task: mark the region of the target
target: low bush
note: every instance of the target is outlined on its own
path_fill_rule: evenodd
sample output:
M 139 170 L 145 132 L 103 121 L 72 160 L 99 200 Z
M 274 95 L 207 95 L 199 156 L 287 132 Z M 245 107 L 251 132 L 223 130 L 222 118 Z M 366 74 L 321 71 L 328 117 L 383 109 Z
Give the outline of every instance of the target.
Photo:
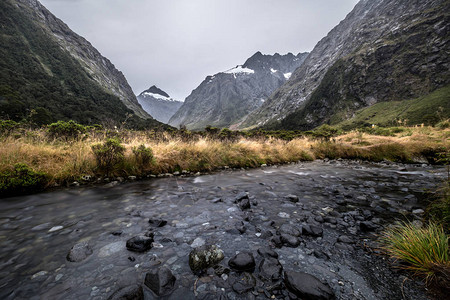
M 100 144 L 96 144 L 91 146 L 93 152 L 95 156 L 98 168 L 102 171 L 104 171 L 106 176 L 109 176 L 114 169 L 117 165 L 124 161 L 124 157 L 125 147 L 121 144 L 119 140 L 115 138 L 108 138 L 104 143 Z
M 37 192 L 43 190 L 47 186 L 48 182 L 48 175 L 42 172 L 37 172 L 28 167 L 26 164 L 18 163 L 20 164 L 15 164 L 13 170 L 7 170 L 1 173 L 0 174 L 0 194 L 7 196 Z
M 66 140 L 75 139 L 86 132 L 87 128 L 83 125 L 79 124 L 72 120 L 68 121 L 59 121 L 55 123 L 48 125 L 48 132 L 52 138 L 61 138 Z
M 425 227 L 420 227 L 411 223 L 399 223 L 385 230 L 380 237 L 380 241 L 382 245 L 382 250 L 391 257 L 401 262 L 400 267 L 412 271 L 417 275 L 424 277 L 428 283 L 432 282 L 444 282 L 450 279 L 449 243 L 449 238 L 441 226 L 431 222 Z
M 141 145 L 137 147 L 133 147 L 132 151 L 135 157 L 136 163 L 137 163 L 137 167 L 141 169 L 142 170 L 146 168 L 153 160 L 153 152 L 151 148 L 144 146 L 146 145 L 141 144 Z
M 11 134 L 17 127 L 18 129 L 20 124 L 14 121 L 10 120 L 0 120 L 0 135 L 7 135 Z

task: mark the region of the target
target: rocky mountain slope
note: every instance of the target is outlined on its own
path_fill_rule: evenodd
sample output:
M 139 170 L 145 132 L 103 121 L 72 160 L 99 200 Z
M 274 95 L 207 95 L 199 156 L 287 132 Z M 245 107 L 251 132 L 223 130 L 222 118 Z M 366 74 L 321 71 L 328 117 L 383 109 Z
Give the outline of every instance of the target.
M 184 103 L 175 115 L 170 119 L 169 124 L 176 127 L 183 125 L 190 129 L 201 129 L 208 125 L 220 127 L 233 127 L 240 123 L 248 114 L 261 106 L 267 98 L 289 78 L 294 70 L 301 66 L 308 53 L 301 53 L 296 56 L 290 53 L 285 55 L 264 55 L 258 51 L 243 64 L 224 72 L 217 73 L 213 76 L 208 76 L 186 99 Z
M 326 122 L 333 124 L 352 117 L 356 110 L 384 101 L 401 100 L 417 98 L 449 84 L 450 78 L 449 58 L 450 0 L 361 0 L 342 22 L 317 44 L 302 66 L 292 75 L 291 79 L 270 97 L 260 108 L 250 115 L 241 127 L 266 126 L 274 128 L 297 129 L 309 129 Z M 449 113 L 448 102 L 440 101 L 440 105 L 444 105 Z
M 183 102 L 173 99 L 165 92 L 155 86 L 154 85 L 137 96 L 138 101 L 144 110 L 152 116 L 157 120 L 164 123 L 168 123 L 169 120 L 181 106 Z
M 127 114 L 134 114 L 143 119 L 152 119 L 141 107 L 122 73 L 116 69 L 112 63 L 104 57 L 87 41 L 72 31 L 36 0 L 2 0 L 0 4 L 0 53 L 2 58 L 0 62 L 0 113 L 3 118 L 21 119 L 27 116 L 32 109 L 43 111 L 54 119 L 73 119 L 86 123 L 124 120 Z

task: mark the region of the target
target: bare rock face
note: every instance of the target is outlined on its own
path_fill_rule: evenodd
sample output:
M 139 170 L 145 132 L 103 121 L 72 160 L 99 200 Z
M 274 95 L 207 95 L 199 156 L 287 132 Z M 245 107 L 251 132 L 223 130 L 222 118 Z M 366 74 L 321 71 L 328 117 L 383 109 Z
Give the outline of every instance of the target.
M 349 14 L 317 44 L 300 68 L 295 71 L 290 80 L 279 89 L 259 108 L 249 115 L 241 127 L 258 126 L 276 123 L 288 117 L 286 121 L 282 122 L 278 126 L 285 129 L 309 129 L 326 122 L 332 123 L 351 117 L 355 110 L 384 101 L 409 99 L 425 95 L 438 88 L 448 85 L 450 78 L 448 54 L 449 48 L 449 36 L 450 3 L 444 0 L 361 0 Z
M 296 56 L 291 53 L 284 55 L 277 54 L 273 55 L 264 55 L 258 51 L 243 64 L 229 70 L 208 77 L 188 96 L 183 104 L 170 120 L 168 124 L 178 128 L 181 124 L 189 129 L 202 129 L 209 125 L 217 127 L 234 127 L 245 119 L 248 114 L 261 106 L 268 97 L 288 79 L 291 75 L 304 61 L 308 53 L 300 53 Z
M 85 39 L 74 32 L 63 22 L 55 16 L 36 0 L 14 0 L 26 14 L 54 39 L 62 49 L 68 52 L 79 62 L 89 75 L 97 83 L 106 90 L 120 98 L 121 101 L 139 117 L 146 119 L 150 117 L 142 108 L 123 74 L 106 58 Z
M 172 98 L 165 92 L 155 86 L 153 86 L 148 89 L 144 91 L 137 96 L 138 101 L 141 105 L 144 110 L 157 120 L 163 123 L 168 123 L 170 118 L 176 113 L 181 106 L 182 106 L 183 102 L 176 100 Z

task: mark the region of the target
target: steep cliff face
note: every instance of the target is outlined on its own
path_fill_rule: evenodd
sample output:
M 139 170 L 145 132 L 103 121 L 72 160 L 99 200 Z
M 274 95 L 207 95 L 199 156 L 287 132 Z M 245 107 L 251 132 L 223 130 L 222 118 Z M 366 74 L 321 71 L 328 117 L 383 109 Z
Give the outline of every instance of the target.
M 167 124 L 169 120 L 181 106 L 183 103 L 172 98 L 165 92 L 155 86 L 154 85 L 137 96 L 138 101 L 146 112 L 150 114 L 152 117 L 161 122 Z
M 350 14 L 323 39 L 319 42 L 300 68 L 292 75 L 291 79 L 272 95 L 262 107 L 249 116 L 243 127 L 267 125 L 270 127 L 292 129 L 309 129 L 326 122 L 333 124 L 352 116 L 355 110 L 383 101 L 400 100 L 422 96 L 448 84 L 449 80 L 449 15 L 450 9 L 449 0 L 361 0 Z
M 3 89 L 11 90 L 19 95 L 23 93 L 25 99 L 19 99 L 27 109 L 33 109 L 37 105 L 46 106 L 44 96 L 51 99 L 56 98 L 56 93 L 61 103 L 61 109 L 53 107 L 45 107 L 59 118 L 71 118 L 70 111 L 64 111 L 64 103 L 73 108 L 79 104 L 79 108 L 75 109 L 78 119 L 83 119 L 82 113 L 83 105 L 88 114 L 93 114 L 88 119 L 95 121 L 104 117 L 97 115 L 96 105 L 103 105 L 105 113 L 116 119 L 119 112 L 125 119 L 125 114 L 131 112 L 144 119 L 151 118 L 141 107 L 122 73 L 116 69 L 112 63 L 104 57 L 87 41 L 72 31 L 36 0 L 1 0 L 2 15 L 0 28 L 2 43 L 0 47 L 3 59 L 1 65 L 3 73 L 2 82 Z M 31 90 L 25 91 L 26 82 L 31 82 L 31 86 L 39 82 L 40 93 Z M 8 98 L 2 91 L 3 101 Z
M 291 76 L 292 72 L 301 65 L 308 53 L 301 53 L 296 56 L 290 53 L 286 55 L 267 55 L 257 52 L 243 64 L 227 71 L 218 73 L 213 76 L 208 76 L 186 99 L 184 103 L 174 116 L 170 119 L 169 124 L 176 127 L 183 125 L 190 129 L 201 129 L 208 125 L 220 127 L 236 127 L 250 113 L 262 105 L 268 96 L 285 82 Z

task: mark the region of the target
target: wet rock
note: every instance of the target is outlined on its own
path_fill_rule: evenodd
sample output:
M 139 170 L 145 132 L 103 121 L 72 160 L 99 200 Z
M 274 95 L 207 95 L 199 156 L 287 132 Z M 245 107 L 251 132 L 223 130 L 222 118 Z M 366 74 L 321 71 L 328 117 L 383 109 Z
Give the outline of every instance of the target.
M 320 227 L 313 225 L 303 225 L 302 228 L 302 234 L 304 235 L 316 237 L 319 237 L 323 235 L 323 229 Z
M 265 258 L 271 257 L 274 258 L 278 258 L 278 253 L 269 248 L 259 248 L 257 251 L 259 255 L 260 255 Z
M 191 245 L 192 248 L 197 248 L 202 246 L 205 245 L 205 240 L 199 237 L 195 239 L 194 239 L 193 243 Z
M 119 231 L 115 231 L 111 232 L 112 235 L 117 236 L 119 236 L 124 232 L 120 230 Z
M 146 274 L 144 284 L 154 292 L 158 296 L 164 296 L 168 295 L 173 291 L 176 280 L 175 276 L 172 273 L 168 268 L 164 267 L 163 267 L 153 269 Z
M 292 236 L 298 237 L 301 236 L 301 230 L 294 226 L 295 225 L 287 224 L 283 224 L 280 228 L 279 230 L 281 233 L 288 234 Z
M 221 265 L 217 265 L 213 267 L 214 271 L 214 273 L 218 276 L 222 276 L 224 274 L 228 274 L 230 273 L 230 269 L 225 267 L 226 266 Z
M 281 234 L 280 238 L 282 243 L 286 246 L 295 248 L 299 246 L 300 244 L 300 239 L 294 236 L 287 234 Z
M 234 203 L 238 203 L 243 200 L 245 199 L 249 199 L 249 197 L 247 193 L 246 192 L 242 192 L 240 193 L 235 197 L 234 202 Z
M 232 286 L 233 290 L 240 295 L 249 292 L 253 290 L 256 285 L 256 281 L 252 274 L 245 272 L 244 272 L 236 279 Z
M 250 201 L 248 198 L 246 198 L 242 200 L 238 203 L 239 208 L 242 210 L 250 209 L 251 206 Z
M 330 255 L 320 250 L 315 249 L 313 252 L 314 256 L 320 259 L 329 259 L 330 257 Z
M 255 267 L 255 260 L 253 256 L 253 254 L 246 252 L 240 252 L 240 253 L 236 255 L 232 258 L 229 260 L 228 265 L 233 269 L 239 271 L 246 271 L 253 272 Z
M 295 203 L 299 202 L 299 200 L 298 196 L 291 194 L 290 194 L 286 196 L 287 199 L 292 202 Z
M 324 218 L 325 223 L 326 222 L 334 225 L 338 223 L 337 222 L 336 218 L 328 216 Z
M 271 241 L 274 246 L 278 248 L 280 248 L 284 245 L 283 244 L 281 240 L 280 236 L 273 236 L 270 241 Z
M 334 293 L 328 285 L 329 284 L 324 284 L 316 277 L 306 273 L 289 271 L 284 271 L 284 282 L 289 291 L 293 293 L 298 297 L 305 300 L 328 300 L 335 299 Z
M 67 255 L 66 259 L 71 262 L 80 262 L 87 258 L 87 257 L 93 253 L 92 249 L 87 242 L 82 242 L 76 244 L 72 247 Z
M 280 279 L 281 277 L 282 267 L 277 259 L 269 257 L 270 258 L 264 258 L 259 265 L 259 276 L 267 281 L 271 281 L 269 280 L 275 281 Z
M 149 237 L 140 235 L 127 240 L 126 244 L 126 248 L 131 251 L 138 252 L 143 252 L 148 250 L 151 249 L 153 241 L 154 241 L 152 237 Z
M 216 198 L 210 201 L 213 203 L 216 203 L 223 202 L 222 199 L 223 198 Z
M 364 222 L 360 222 L 360 230 L 364 232 L 367 232 L 374 231 L 380 227 L 372 222 L 368 221 L 362 221 Z
M 215 245 L 205 245 L 191 251 L 189 255 L 189 265 L 191 269 L 194 273 L 200 272 L 219 263 L 224 257 L 224 252 Z
M 414 209 L 412 212 L 412 214 L 424 214 L 424 210 L 422 209 Z
M 162 227 L 166 225 L 167 223 L 167 221 L 166 220 L 158 219 L 149 219 L 149 224 L 154 227 Z
M 344 243 L 349 244 L 354 243 L 354 240 L 351 238 L 345 235 L 342 235 L 338 237 L 337 241 L 341 243 Z
M 319 215 L 314 218 L 314 219 L 316 222 L 323 223 L 325 221 L 323 217 Z
M 115 292 L 108 298 L 106 299 L 111 300 L 144 300 L 144 295 L 142 286 L 134 285 L 133 285 L 121 288 Z

